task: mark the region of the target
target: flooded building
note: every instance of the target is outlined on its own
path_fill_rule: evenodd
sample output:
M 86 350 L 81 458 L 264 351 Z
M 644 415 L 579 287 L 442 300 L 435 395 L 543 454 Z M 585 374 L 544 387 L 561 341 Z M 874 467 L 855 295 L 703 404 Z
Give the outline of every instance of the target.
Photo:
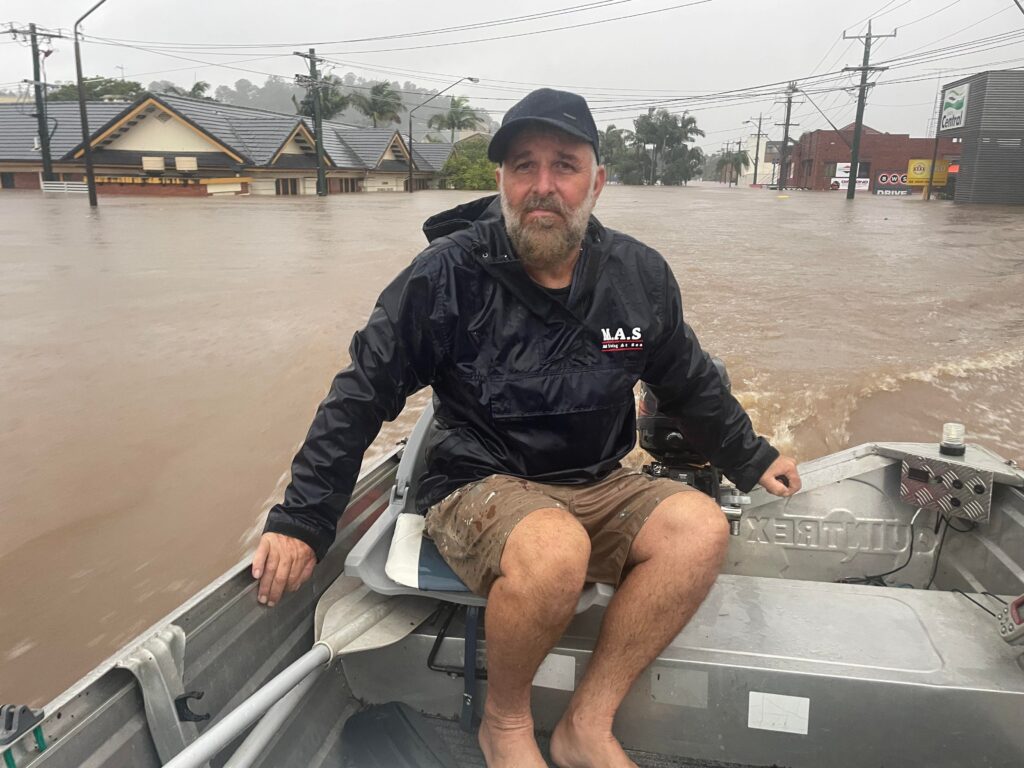
M 853 176 L 848 168 L 842 168 L 850 163 L 854 128 L 852 123 L 838 130 L 817 130 L 804 133 L 792 148 L 789 163 L 790 178 L 786 182 L 787 187 L 820 190 L 835 188 L 834 180 L 844 175 Z M 883 133 L 864 125 L 861 136 L 859 171 L 856 175 L 867 189 L 875 192 L 893 176 L 906 177 L 910 160 L 933 157 L 934 140 L 930 138 L 913 138 L 908 134 Z M 960 155 L 961 147 L 957 139 L 943 138 L 939 142 L 938 156 L 940 160 L 955 161 Z
M 131 104 L 89 103 L 90 142 L 99 193 L 174 196 L 200 196 L 220 194 L 315 195 L 317 162 L 312 122 L 308 118 L 177 95 L 146 93 Z M 437 187 L 451 144 L 414 144 L 411 153 L 405 139 L 393 128 L 364 129 L 324 120 L 324 152 L 329 193 L 408 190 L 411 161 L 413 183 L 417 189 Z M 42 164 L 34 107 L 27 105 L 0 105 L 0 172 L 4 188 L 40 188 Z M 47 115 L 59 124 L 50 145 L 57 180 L 82 181 L 85 159 L 77 103 L 49 104 Z
M 959 203 L 1024 203 L 1024 70 L 1005 70 L 984 72 L 946 84 L 943 88 L 942 108 L 937 132 L 941 143 L 952 139 L 960 141 L 960 159 L 954 199 Z

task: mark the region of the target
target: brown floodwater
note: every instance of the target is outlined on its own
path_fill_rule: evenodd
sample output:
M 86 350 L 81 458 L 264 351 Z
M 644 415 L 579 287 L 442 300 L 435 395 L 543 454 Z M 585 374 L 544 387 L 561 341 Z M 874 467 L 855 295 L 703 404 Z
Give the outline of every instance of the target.
M 290 461 L 334 372 L 347 362 L 347 345 L 385 284 L 425 244 L 418 227 L 427 216 L 477 195 L 433 191 L 408 195 L 384 193 L 311 198 L 104 199 L 94 215 L 82 197 L 45 197 L 35 192 L 0 193 L 0 703 L 41 704 L 247 554 L 260 528 L 261 517 L 282 491 Z M 758 191 L 696 184 L 689 188 L 608 187 L 595 212 L 609 226 L 628 231 L 662 251 L 677 272 L 689 320 L 707 348 L 727 361 L 736 392 L 761 432 L 802 461 L 869 440 L 934 440 L 945 420 L 964 420 L 970 437 L 1013 459 L 1024 461 L 1024 210 L 860 195 L 852 205 L 837 194 Z M 366 459 L 382 456 L 410 426 L 423 402 L 422 394 L 396 423 L 387 425 Z

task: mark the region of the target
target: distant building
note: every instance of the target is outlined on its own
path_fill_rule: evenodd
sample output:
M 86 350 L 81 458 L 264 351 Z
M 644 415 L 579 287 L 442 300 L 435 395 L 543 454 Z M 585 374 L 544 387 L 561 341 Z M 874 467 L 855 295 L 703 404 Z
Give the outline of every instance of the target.
M 786 182 L 786 187 L 824 190 L 834 188 L 833 180 L 843 176 L 842 165 L 850 163 L 854 124 L 850 124 L 839 130 L 820 130 L 804 133 L 791 149 L 789 159 L 790 178 Z M 869 190 L 875 190 L 883 176 L 887 179 L 894 174 L 906 175 L 910 159 L 931 159 L 935 140 L 928 138 L 912 138 L 907 134 L 882 133 L 865 125 L 862 129 L 858 178 L 867 179 Z M 961 146 L 952 139 L 940 139 L 938 158 L 952 161 L 959 157 Z
M 145 93 L 131 104 L 94 102 L 88 105 L 92 150 L 98 193 L 200 196 L 214 194 L 308 195 L 316 192 L 316 154 L 311 119 L 178 95 Z M 403 191 L 408 188 L 410 153 L 405 139 L 393 128 L 362 129 L 324 120 L 324 144 L 329 192 Z M 42 164 L 33 105 L 0 105 L 0 187 L 39 188 Z M 50 144 L 54 170 L 60 180 L 83 180 L 84 154 L 77 103 L 60 102 L 48 104 L 48 116 L 58 124 Z M 434 188 L 453 145 L 416 143 L 412 151 L 413 182 L 417 189 Z
M 979 73 L 944 85 L 938 132 L 945 142 L 951 137 L 962 142 L 959 146 L 960 162 L 956 178 L 954 198 L 957 203 L 1024 203 L 1024 70 L 1006 70 Z

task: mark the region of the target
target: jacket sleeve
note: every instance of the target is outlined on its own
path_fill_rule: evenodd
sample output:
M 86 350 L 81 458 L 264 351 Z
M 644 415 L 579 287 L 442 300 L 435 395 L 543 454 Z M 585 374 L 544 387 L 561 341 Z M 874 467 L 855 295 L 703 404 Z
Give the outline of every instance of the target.
M 351 364 L 334 377 L 328 394 L 318 408 L 302 447 L 292 461 L 291 481 L 285 491 L 283 502 L 270 510 L 264 531 L 284 534 L 302 540 L 312 547 L 320 561 L 335 539 L 337 523 L 350 498 L 365 451 L 378 434 L 383 422 L 395 419 L 401 411 L 408 396 L 430 383 L 441 353 L 434 329 L 439 281 L 425 268 L 421 257 L 399 275 L 381 294 L 365 327 L 354 334 L 349 349 Z
M 779 454 L 764 438 L 756 435 L 748 415 L 728 390 L 709 356 L 703 352 L 694 332 L 684 320 L 679 288 L 667 264 L 662 261 L 664 272 L 663 285 L 666 293 L 662 302 L 662 325 L 653 345 L 643 377 L 659 404 L 659 411 L 680 421 L 685 436 L 704 457 L 720 469 L 745 493 L 753 488 L 767 468 Z

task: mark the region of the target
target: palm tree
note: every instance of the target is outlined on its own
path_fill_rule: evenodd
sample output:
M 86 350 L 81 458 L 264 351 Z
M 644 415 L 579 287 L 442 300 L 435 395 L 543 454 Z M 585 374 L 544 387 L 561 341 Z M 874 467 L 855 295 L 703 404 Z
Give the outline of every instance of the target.
M 378 127 L 378 123 L 401 123 L 400 113 L 406 110 L 402 103 L 400 94 L 391 87 L 390 83 L 383 81 L 373 85 L 367 94 L 353 94 L 352 99 L 353 104 L 358 110 L 371 119 L 374 128 Z
M 353 98 L 351 94 L 347 94 L 342 91 L 343 83 L 336 75 L 330 75 L 323 78 L 320 95 L 322 119 L 329 120 L 345 110 L 352 104 Z M 292 95 L 292 101 L 295 106 L 297 114 L 309 117 L 314 117 L 313 88 L 308 88 L 305 95 L 300 102 Z
M 210 87 L 209 83 L 205 81 L 196 81 L 188 91 L 174 84 L 166 86 L 165 92 L 175 95 L 201 99 L 212 100 L 206 94 Z
M 716 171 L 721 174 L 724 171 L 728 172 L 729 176 L 728 182 L 732 185 L 738 184 L 738 179 L 745 169 L 749 168 L 751 164 L 750 157 L 746 150 L 725 152 L 718 158 L 716 165 Z
M 428 122 L 428 127 L 440 129 L 450 129 L 451 133 L 450 143 L 454 144 L 454 135 L 456 130 L 476 130 L 484 125 L 484 121 L 468 104 L 468 98 L 452 96 L 449 108 L 446 112 L 433 115 Z

